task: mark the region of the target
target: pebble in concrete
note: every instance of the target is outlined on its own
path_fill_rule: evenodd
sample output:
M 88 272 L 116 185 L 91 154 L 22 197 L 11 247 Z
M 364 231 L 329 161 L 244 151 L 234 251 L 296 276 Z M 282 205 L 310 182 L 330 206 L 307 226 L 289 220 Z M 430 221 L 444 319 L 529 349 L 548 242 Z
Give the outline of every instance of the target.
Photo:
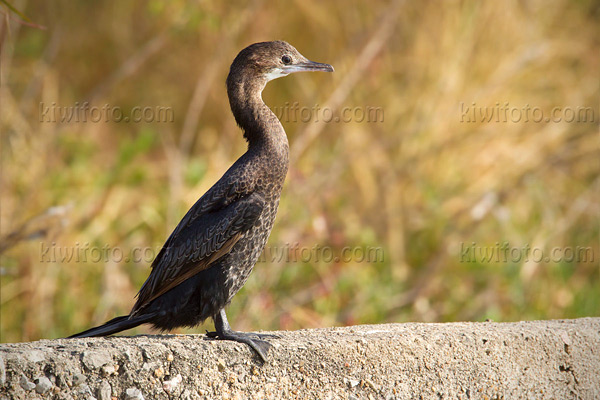
M 44 394 L 45 393 L 51 389 L 53 385 L 52 383 L 47 377 L 43 376 L 44 377 L 40 377 L 35 380 L 36 385 L 35 388 L 36 392 L 40 394 Z
M 85 398 L 92 397 L 92 393 L 90 388 L 89 385 L 85 384 L 82 384 L 78 386 L 78 390 L 77 390 L 80 395 L 85 396 Z
M 20 386 L 24 389 L 22 390 L 28 391 L 34 389 L 36 386 L 34 382 L 29 381 L 23 374 L 20 379 Z
M 101 400 L 111 400 L 112 390 L 110 383 L 106 380 L 103 380 L 98 390 L 98 399 Z
M 85 366 L 89 369 L 96 369 L 108 364 L 112 361 L 112 357 L 105 352 L 99 351 L 84 351 L 82 357 L 82 361 Z
M 171 394 L 178 385 L 182 382 L 182 377 L 179 373 L 176 377 L 170 380 L 166 381 L 163 382 L 163 389 L 169 394 Z
M 140 390 L 136 388 L 127 388 L 125 392 L 125 399 L 128 400 L 144 400 L 144 398 Z

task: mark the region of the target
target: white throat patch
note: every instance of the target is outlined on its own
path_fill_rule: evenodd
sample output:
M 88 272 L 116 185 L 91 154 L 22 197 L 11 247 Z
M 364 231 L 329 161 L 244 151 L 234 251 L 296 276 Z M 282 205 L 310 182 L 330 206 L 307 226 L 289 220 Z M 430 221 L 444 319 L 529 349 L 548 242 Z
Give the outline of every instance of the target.
M 284 72 L 283 69 L 279 68 L 274 68 L 272 71 L 267 74 L 266 75 L 267 82 L 277 78 L 283 77 L 288 75 L 288 73 Z

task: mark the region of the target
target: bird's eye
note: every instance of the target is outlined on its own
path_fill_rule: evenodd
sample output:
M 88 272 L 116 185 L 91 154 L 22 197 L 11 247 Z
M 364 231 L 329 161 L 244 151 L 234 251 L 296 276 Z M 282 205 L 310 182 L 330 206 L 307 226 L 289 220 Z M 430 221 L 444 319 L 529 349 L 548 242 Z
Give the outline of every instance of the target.
M 291 63 L 292 61 L 291 57 L 288 55 L 284 55 L 281 60 L 282 60 L 283 63 L 287 65 Z

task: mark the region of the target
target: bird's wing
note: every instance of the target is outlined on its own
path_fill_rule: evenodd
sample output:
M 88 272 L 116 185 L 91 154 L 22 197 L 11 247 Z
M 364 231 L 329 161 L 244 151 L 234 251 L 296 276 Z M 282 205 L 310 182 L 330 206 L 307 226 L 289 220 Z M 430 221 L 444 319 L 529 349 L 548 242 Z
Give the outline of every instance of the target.
M 235 200 L 219 201 L 220 205 L 210 205 L 205 198 L 208 192 L 188 212 L 171 235 L 152 264 L 152 272 L 139 291 L 137 300 L 130 314 L 132 317 L 153 300 L 201 271 L 207 269 L 217 260 L 229 252 L 238 241 L 254 224 L 259 217 L 265 205 L 264 197 L 256 192 L 239 198 Z

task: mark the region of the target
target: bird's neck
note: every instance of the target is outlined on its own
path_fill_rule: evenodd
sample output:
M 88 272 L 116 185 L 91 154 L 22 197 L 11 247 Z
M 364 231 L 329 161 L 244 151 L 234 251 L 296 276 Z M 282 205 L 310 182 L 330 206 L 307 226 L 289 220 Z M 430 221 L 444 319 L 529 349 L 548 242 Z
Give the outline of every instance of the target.
M 284 158 L 287 165 L 289 146 L 286 134 L 279 120 L 276 116 L 263 101 L 261 95 L 267 81 L 244 81 L 238 82 L 228 79 L 228 92 L 231 108 L 237 122 L 244 132 L 244 136 L 249 144 L 249 150 L 265 150 L 279 158 Z

